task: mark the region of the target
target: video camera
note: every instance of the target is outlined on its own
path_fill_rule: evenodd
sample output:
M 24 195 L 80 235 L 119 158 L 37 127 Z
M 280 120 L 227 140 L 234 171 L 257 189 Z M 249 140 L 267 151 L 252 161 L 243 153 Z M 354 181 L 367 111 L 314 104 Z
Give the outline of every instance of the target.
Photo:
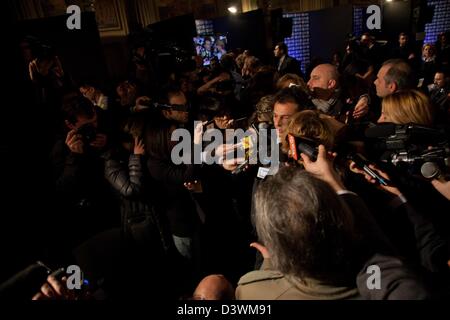
M 395 166 L 404 168 L 410 175 L 429 179 L 436 178 L 442 175 L 448 175 L 450 172 L 450 147 L 447 133 L 443 130 L 413 124 L 403 125 L 396 125 L 392 123 L 385 123 L 370 128 L 366 130 L 365 134 L 367 138 L 374 138 L 378 140 L 377 148 L 381 148 L 384 152 L 381 157 L 381 161 L 391 163 Z

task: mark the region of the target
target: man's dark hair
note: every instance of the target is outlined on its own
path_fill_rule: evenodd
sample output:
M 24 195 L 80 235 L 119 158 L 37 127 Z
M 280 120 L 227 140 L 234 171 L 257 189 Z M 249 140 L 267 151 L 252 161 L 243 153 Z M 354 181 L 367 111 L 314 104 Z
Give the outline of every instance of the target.
M 411 68 L 408 63 L 401 59 L 391 59 L 384 62 L 382 66 L 390 66 L 389 70 L 386 73 L 384 79 L 387 84 L 396 83 L 397 87 L 397 90 L 402 90 L 413 89 L 414 85 L 414 79 L 413 72 Z
M 293 167 L 282 167 L 275 176 L 270 176 L 265 182 L 260 184 L 255 194 L 255 222 L 258 236 L 269 251 L 274 268 L 285 274 L 303 279 L 307 277 L 336 284 L 342 281 L 345 276 L 351 274 L 352 243 L 355 239 L 353 216 L 349 208 L 343 204 L 335 192 L 328 184 L 306 172 Z
M 87 118 L 92 118 L 95 114 L 95 108 L 91 101 L 79 94 L 69 94 L 63 98 L 62 115 L 63 119 L 68 121 L 69 123 L 74 124 L 76 123 L 79 116 L 83 116 Z
M 440 68 L 438 68 L 437 70 L 436 68 L 435 74 L 440 73 L 442 73 L 443 74 L 445 79 L 449 77 L 450 76 L 449 72 L 444 69 Z
M 284 54 L 288 55 L 286 54 L 288 54 L 288 50 L 287 46 L 284 42 L 280 42 L 275 46 L 278 46 L 279 49 L 283 50 Z
M 298 111 L 306 110 L 315 109 L 310 98 L 308 94 L 299 88 L 292 86 L 294 87 L 285 88 L 278 91 L 274 98 L 274 104 L 279 103 L 284 104 L 289 103 L 293 103 L 298 105 Z
M 212 120 L 215 117 L 220 117 L 226 115 L 230 115 L 231 112 L 227 106 L 223 98 L 216 95 L 211 94 L 207 94 L 200 99 L 199 104 L 199 113 L 207 117 L 208 120 Z

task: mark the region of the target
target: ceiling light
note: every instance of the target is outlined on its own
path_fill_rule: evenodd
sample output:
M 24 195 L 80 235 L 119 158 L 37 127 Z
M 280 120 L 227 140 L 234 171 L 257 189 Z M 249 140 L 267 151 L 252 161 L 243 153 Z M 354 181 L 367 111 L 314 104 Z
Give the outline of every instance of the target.
M 228 7 L 228 11 L 233 14 L 236 14 L 237 12 L 237 8 L 234 6 L 230 6 L 232 7 Z

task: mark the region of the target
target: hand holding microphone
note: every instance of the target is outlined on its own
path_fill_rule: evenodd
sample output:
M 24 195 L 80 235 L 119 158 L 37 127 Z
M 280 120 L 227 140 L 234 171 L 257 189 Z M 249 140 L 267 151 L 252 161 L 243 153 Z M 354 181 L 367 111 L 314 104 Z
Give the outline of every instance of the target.
M 317 152 L 316 150 L 317 158 L 314 162 L 310 156 L 303 152 L 300 155 L 303 161 L 303 165 L 306 171 L 313 174 L 322 180 L 326 182 L 337 192 L 345 189 L 345 188 L 338 173 L 335 170 L 333 166 L 333 161 L 336 156 L 336 153 L 328 153 L 326 150 L 324 145 L 319 145 Z
M 354 163 L 354 167 L 364 171 L 365 174 L 369 175 L 371 179 L 373 179 L 381 185 L 384 186 L 392 185 L 389 179 L 385 178 L 379 174 L 373 169 L 372 170 L 371 165 L 369 161 L 359 153 L 353 153 L 348 156 L 348 159 L 352 161 Z
M 402 195 L 399 189 L 393 185 L 388 175 L 373 164 L 371 164 L 360 155 L 358 156 L 354 156 L 349 160 L 352 160 L 349 167 L 351 171 L 355 173 L 364 175 L 366 180 L 373 184 L 378 184 L 379 188 L 392 194 L 396 196 Z M 354 160 L 358 160 L 357 164 Z

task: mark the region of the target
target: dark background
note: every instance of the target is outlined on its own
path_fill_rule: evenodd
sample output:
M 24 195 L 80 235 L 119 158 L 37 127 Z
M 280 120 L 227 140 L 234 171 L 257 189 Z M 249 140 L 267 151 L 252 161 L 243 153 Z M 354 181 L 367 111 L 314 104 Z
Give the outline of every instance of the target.
M 310 57 L 319 57 L 323 59 L 331 59 L 333 52 L 337 50 L 341 52 L 345 52 L 345 40 L 347 39 L 347 35 L 352 32 L 352 17 L 353 15 L 352 6 L 345 7 L 342 7 L 317 11 L 310 13 Z
M 20 22 L 15 30 L 19 36 L 19 40 L 24 36 L 31 35 L 40 39 L 44 39 L 55 48 L 65 69 L 71 76 L 76 83 L 89 79 L 102 86 L 106 84 L 107 74 L 107 70 L 105 60 L 95 17 L 94 13 L 90 12 L 84 12 L 81 17 L 81 29 L 69 30 L 66 26 L 67 16 L 60 16 L 34 20 L 27 20 Z
M 263 10 L 256 10 L 239 15 L 233 16 L 231 15 L 215 19 L 213 23 L 215 32 L 221 34 L 227 34 L 228 48 L 242 48 L 249 49 L 255 55 L 261 57 L 266 57 L 266 52 L 265 43 L 266 39 Z

